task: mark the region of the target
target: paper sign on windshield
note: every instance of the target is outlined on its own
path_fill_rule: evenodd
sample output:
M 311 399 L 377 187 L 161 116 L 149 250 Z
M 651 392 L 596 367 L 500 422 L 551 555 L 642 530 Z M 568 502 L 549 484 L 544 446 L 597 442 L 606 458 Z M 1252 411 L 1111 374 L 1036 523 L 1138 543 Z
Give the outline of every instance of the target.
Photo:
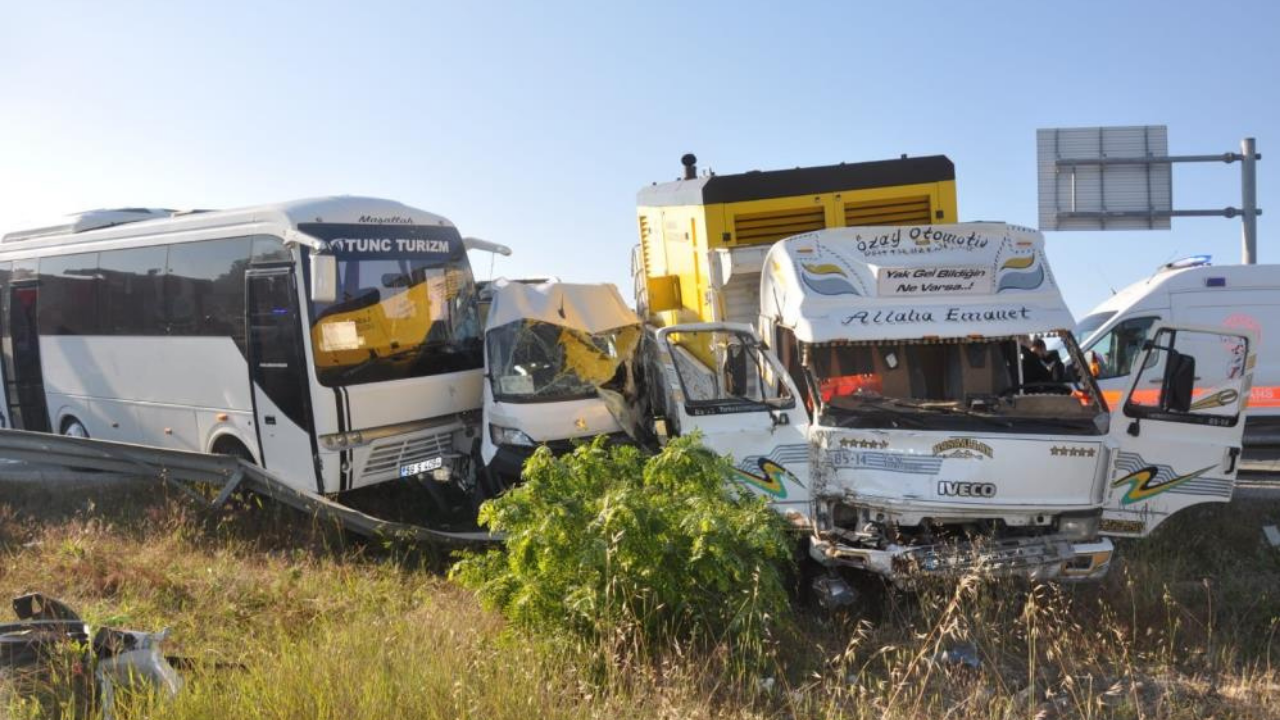
M 993 291 L 991 270 L 985 267 L 971 266 L 955 267 L 931 267 L 881 268 L 878 273 L 878 291 L 881 296 L 912 296 L 989 294 Z
M 343 322 L 329 322 L 321 325 L 321 350 L 329 352 L 359 349 L 364 344 L 354 321 L 345 321 Z
M 532 377 L 525 375 L 508 375 L 500 377 L 500 387 L 503 394 L 512 395 L 525 395 L 534 393 L 534 386 Z

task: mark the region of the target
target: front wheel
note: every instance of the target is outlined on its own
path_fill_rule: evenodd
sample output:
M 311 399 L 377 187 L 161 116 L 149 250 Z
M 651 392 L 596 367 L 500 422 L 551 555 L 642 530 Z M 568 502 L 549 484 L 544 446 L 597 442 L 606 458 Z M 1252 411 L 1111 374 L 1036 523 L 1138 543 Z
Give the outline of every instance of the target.
M 77 418 L 68 418 L 63 424 L 61 433 L 63 436 L 86 439 L 90 439 L 90 435 L 84 425 Z

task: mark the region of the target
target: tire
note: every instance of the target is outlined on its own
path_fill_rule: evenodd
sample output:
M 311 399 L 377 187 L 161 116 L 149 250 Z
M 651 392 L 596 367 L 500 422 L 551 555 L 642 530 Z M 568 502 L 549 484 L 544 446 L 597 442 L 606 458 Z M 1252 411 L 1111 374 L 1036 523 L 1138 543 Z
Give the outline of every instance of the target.
M 74 417 L 69 417 L 63 421 L 60 434 L 64 436 L 86 439 L 91 438 L 83 423 Z

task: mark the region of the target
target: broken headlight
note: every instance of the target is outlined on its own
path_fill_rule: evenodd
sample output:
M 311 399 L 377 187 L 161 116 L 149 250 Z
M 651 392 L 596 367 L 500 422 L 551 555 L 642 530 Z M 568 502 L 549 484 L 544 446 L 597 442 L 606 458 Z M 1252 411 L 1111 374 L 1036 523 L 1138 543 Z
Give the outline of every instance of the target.
M 490 424 L 490 434 L 492 442 L 496 445 L 508 445 L 530 447 L 534 447 L 536 444 L 528 435 L 521 430 Z
M 1098 533 L 1099 519 L 1097 515 L 1063 515 L 1058 518 L 1058 532 L 1067 539 L 1073 541 L 1087 541 L 1095 539 Z

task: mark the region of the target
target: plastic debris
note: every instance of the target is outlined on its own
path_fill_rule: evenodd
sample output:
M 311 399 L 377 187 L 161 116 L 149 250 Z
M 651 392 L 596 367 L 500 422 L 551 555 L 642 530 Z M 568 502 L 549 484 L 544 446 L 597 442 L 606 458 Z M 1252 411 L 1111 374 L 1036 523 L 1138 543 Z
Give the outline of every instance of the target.
M 938 651 L 932 658 L 933 662 L 945 665 L 951 665 L 968 667 L 976 669 L 981 667 L 981 660 L 975 647 L 969 643 L 964 643 L 950 648 Z
M 95 632 L 66 603 L 37 593 L 15 597 L 11 603 L 20 622 L 0 624 L 0 669 L 39 669 L 62 651 L 85 647 L 83 660 L 93 671 L 92 675 L 103 718 L 109 720 L 113 717 L 113 702 L 116 687 L 133 687 L 145 684 L 166 697 L 173 698 L 182 687 L 182 679 L 160 651 L 160 645 L 169 635 L 168 629 L 153 633 L 102 627 Z

